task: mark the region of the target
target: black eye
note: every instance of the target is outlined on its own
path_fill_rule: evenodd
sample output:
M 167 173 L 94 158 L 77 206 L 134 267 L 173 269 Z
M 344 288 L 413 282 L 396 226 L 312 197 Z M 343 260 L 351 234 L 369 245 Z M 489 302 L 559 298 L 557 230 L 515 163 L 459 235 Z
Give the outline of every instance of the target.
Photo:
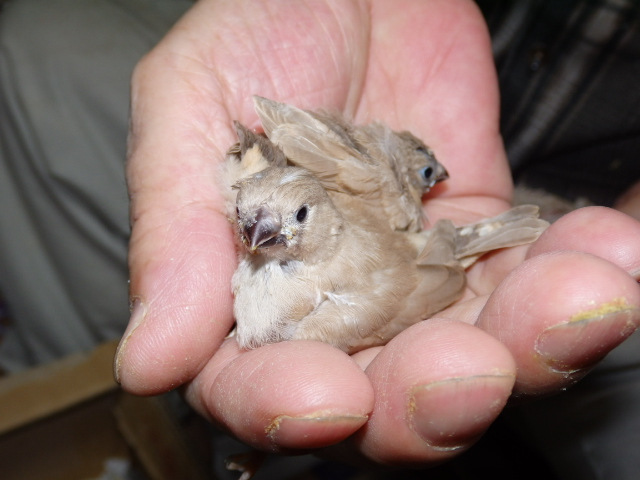
M 433 174 L 433 168 L 429 166 L 427 166 L 420 170 L 420 173 L 422 177 L 425 181 L 430 181 Z
M 303 206 L 297 211 L 296 216 L 296 220 L 301 223 L 306 219 L 308 213 L 308 209 L 307 206 Z

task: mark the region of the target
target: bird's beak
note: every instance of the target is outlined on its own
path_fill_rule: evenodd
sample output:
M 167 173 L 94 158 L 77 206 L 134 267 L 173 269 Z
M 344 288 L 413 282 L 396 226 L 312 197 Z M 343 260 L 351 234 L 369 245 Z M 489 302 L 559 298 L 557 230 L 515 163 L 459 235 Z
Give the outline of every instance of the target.
M 445 167 L 440 164 L 438 164 L 436 173 L 434 177 L 433 185 L 430 186 L 432 186 L 440 182 L 448 179 L 449 175 Z
M 257 248 L 274 245 L 281 231 L 281 223 L 275 214 L 265 207 L 261 205 L 256 212 L 255 222 L 245 228 L 243 232 L 251 251 L 255 252 Z

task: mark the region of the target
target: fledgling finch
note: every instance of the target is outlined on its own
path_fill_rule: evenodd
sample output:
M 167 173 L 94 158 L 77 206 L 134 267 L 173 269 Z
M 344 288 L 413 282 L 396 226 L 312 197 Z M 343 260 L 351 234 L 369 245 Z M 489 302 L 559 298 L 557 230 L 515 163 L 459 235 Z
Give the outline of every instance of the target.
M 237 340 L 242 348 L 253 348 L 269 343 L 292 339 L 307 339 L 323 341 L 350 353 L 375 345 L 383 345 L 408 326 L 428 318 L 460 298 L 466 285 L 465 268 L 486 251 L 531 242 L 547 224 L 537 219 L 535 207 L 519 207 L 497 217 L 463 227 L 456 227 L 448 220 L 438 221 L 430 231 L 415 233 L 397 231 L 370 214 L 367 207 L 339 209 L 322 182 L 309 170 L 284 164 L 279 148 L 246 129 L 239 128 L 241 139 L 238 150 L 227 156 L 228 171 L 251 171 L 254 165 L 271 165 L 250 175 L 239 175 L 233 187 L 237 193 L 235 207 L 228 214 L 234 217 L 241 244 L 239 264 L 232 281 Z
M 340 211 L 351 211 L 386 221 L 393 230 L 428 235 L 435 229 L 423 231 L 424 217 L 422 198 L 435 184 L 449 178 L 445 167 L 437 161 L 431 149 L 409 131 L 395 132 L 379 121 L 362 126 L 354 125 L 338 112 L 303 110 L 290 105 L 254 95 L 254 105 L 266 134 L 272 142 L 280 147 L 287 157 L 287 163 L 309 169 L 317 176 Z M 482 254 L 496 249 L 528 243 L 535 241 L 548 224 L 539 220 L 536 207 L 530 206 L 506 212 L 496 219 L 487 219 L 470 228 L 457 230 L 457 253 L 466 269 Z M 490 225 L 501 225 L 500 234 L 485 235 L 492 230 Z M 415 238 L 418 245 L 423 245 L 424 238 Z M 477 252 L 468 256 L 464 250 Z
M 448 178 L 448 172 L 436 159 L 431 149 L 408 131 L 395 132 L 383 123 L 377 122 L 362 126 L 355 126 L 339 113 L 326 111 L 307 111 L 262 97 L 254 96 L 254 106 L 268 138 L 282 149 L 291 164 L 308 169 L 316 175 L 340 209 L 369 208 L 373 215 L 383 215 L 393 230 L 415 232 L 422 229 L 424 221 L 422 198 L 435 184 Z
M 271 166 L 284 166 L 288 164 L 286 158 L 281 150 L 272 148 L 272 143 L 266 138 L 251 131 L 235 120 L 233 124 L 239 141 L 231 146 L 226 153 L 226 160 L 221 165 L 220 172 L 219 185 L 225 198 L 226 209 L 229 213 L 235 211 L 237 189 L 232 187 L 242 179 L 248 177 Z

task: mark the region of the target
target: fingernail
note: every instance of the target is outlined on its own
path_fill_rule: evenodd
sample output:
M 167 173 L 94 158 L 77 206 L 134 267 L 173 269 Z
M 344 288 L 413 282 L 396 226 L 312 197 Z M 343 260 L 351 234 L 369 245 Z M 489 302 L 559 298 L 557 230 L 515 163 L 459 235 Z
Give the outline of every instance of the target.
M 114 361 L 114 376 L 117 382 L 120 383 L 120 378 L 121 358 L 126 347 L 127 342 L 133 333 L 143 321 L 146 313 L 146 309 L 142 301 L 139 297 L 133 298 L 131 306 L 131 315 L 129 323 L 118 346 Z
M 265 428 L 265 432 L 270 439 L 280 447 L 301 449 L 312 448 L 318 448 L 336 443 L 349 436 L 365 424 L 368 419 L 368 415 L 334 415 L 321 412 L 319 413 L 296 417 L 296 416 L 281 415 L 277 417 Z
M 503 408 L 511 392 L 515 379 L 513 375 L 488 375 L 465 378 L 456 378 L 413 387 L 410 391 L 408 411 L 409 426 L 434 450 L 448 451 L 458 450 L 470 446 L 490 425 Z
M 625 299 L 615 299 L 596 308 L 579 313 L 570 318 L 568 322 L 548 328 L 540 334 L 535 345 L 535 350 L 549 367 L 556 371 L 564 373 L 572 373 L 589 368 L 599 361 L 612 349 L 621 343 L 637 329 L 640 324 L 640 309 L 627 303 Z

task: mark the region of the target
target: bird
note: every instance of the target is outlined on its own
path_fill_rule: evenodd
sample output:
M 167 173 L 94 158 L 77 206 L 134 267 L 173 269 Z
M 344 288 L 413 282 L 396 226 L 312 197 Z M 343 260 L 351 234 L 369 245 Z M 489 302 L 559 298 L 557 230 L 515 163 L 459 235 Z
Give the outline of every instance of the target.
M 315 112 L 303 110 L 290 105 L 254 95 L 254 107 L 268 138 L 284 152 L 291 164 L 306 168 L 318 177 L 334 201 L 343 209 L 353 208 L 360 210 L 367 208 L 377 216 L 382 213 L 392 229 L 401 231 L 416 232 L 422 230 L 425 219 L 421 198 L 436 184 L 449 178 L 448 172 L 425 143 L 408 131 L 395 132 L 380 121 L 358 127 L 337 112 L 320 110 Z
M 429 230 L 407 231 L 394 229 L 388 221 L 379 221 L 383 214 L 371 216 L 369 208 L 355 203 L 349 208 L 343 208 L 314 171 L 293 164 L 282 149 L 263 137 L 237 124 L 239 142 L 231 148 L 226 158 L 228 188 L 234 192 L 235 204 L 229 206 L 227 213 L 233 224 L 238 242 L 238 266 L 232 279 L 236 325 L 234 335 L 242 349 L 250 349 L 285 340 L 315 340 L 325 342 L 350 354 L 372 346 L 383 345 L 412 324 L 427 319 L 461 298 L 466 286 L 466 268 L 487 251 L 532 242 L 544 229 L 547 223 L 538 219 L 536 206 L 520 206 L 496 217 L 458 228 L 448 219 L 439 220 Z
M 236 190 L 234 186 L 240 180 L 265 169 L 270 166 L 287 166 L 287 160 L 281 149 L 271 148 L 272 144 L 266 137 L 256 134 L 237 121 L 232 122 L 239 140 L 226 151 L 225 162 L 221 163 L 218 173 L 218 186 L 223 194 L 225 201 L 225 207 L 227 211 L 234 211 L 236 202 Z

